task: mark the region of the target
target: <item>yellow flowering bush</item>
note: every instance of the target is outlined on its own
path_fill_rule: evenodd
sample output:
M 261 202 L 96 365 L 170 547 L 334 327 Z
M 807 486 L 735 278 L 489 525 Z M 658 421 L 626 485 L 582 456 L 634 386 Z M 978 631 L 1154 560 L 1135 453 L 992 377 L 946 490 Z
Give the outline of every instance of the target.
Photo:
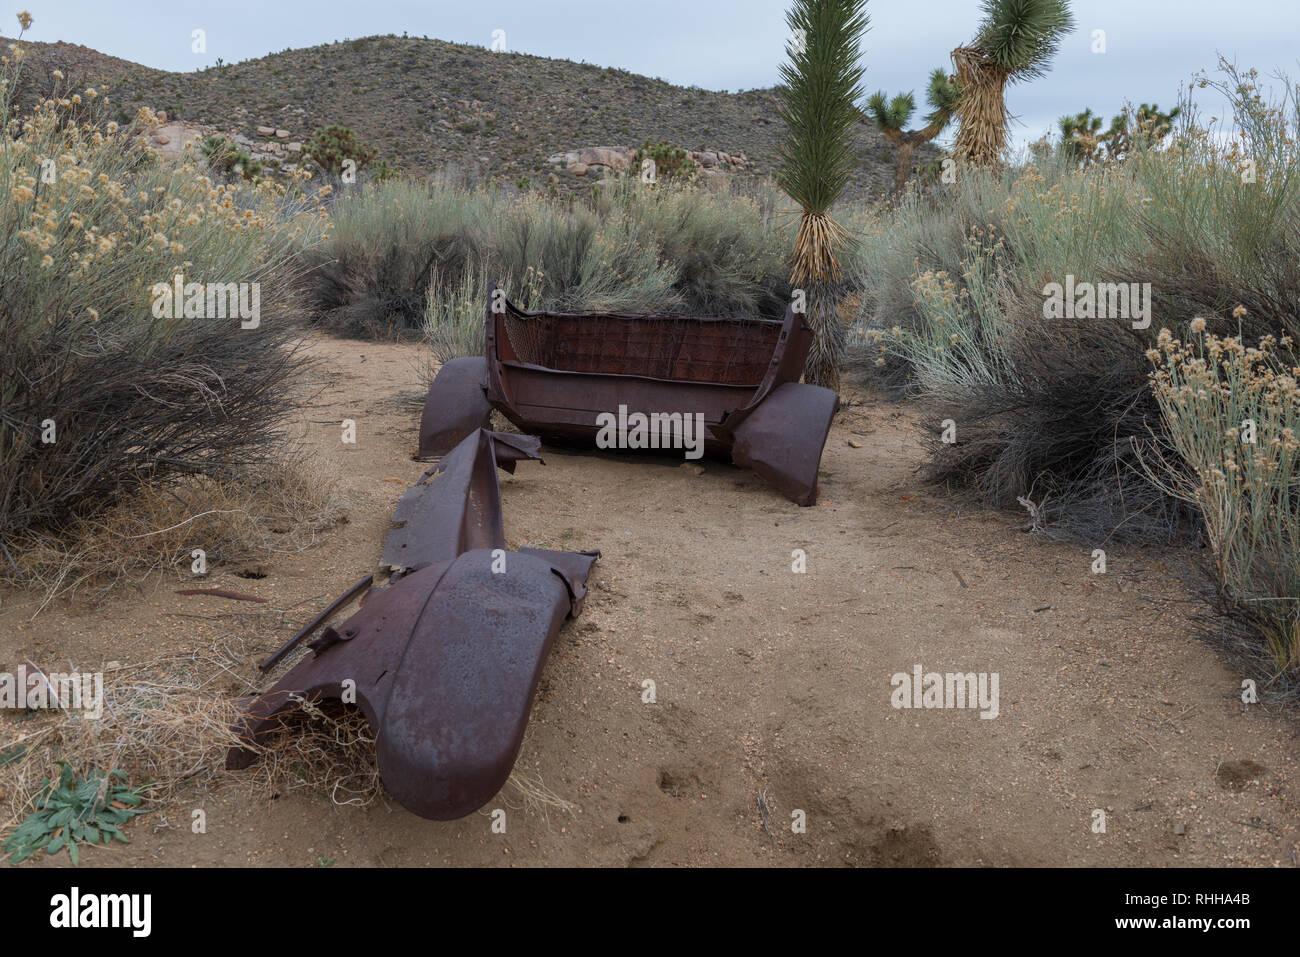
M 1182 342 L 1164 328 L 1147 356 L 1155 366 L 1150 378 L 1178 464 L 1164 467 L 1161 482 L 1173 494 L 1195 505 L 1204 518 L 1222 599 L 1258 626 L 1268 641 L 1278 668 L 1300 665 L 1300 385 L 1300 367 L 1295 367 L 1292 339 L 1264 336 L 1255 347 L 1244 344 L 1240 336 L 1227 337 L 1205 332 L 1204 320 L 1192 322 L 1192 341 Z
M 95 121 L 106 103 L 102 90 L 58 91 L 0 129 L 0 381 L 0 541 L 102 507 L 135 482 L 186 472 L 218 470 L 230 475 L 261 456 L 278 428 L 295 362 L 287 348 L 297 311 L 292 248 L 311 242 L 311 231 L 283 213 L 293 200 L 283 187 L 246 188 L 214 184 L 193 161 L 172 165 L 147 148 L 140 133 L 157 120 L 145 111 L 127 128 Z M 223 309 L 209 318 L 202 291 L 215 285 L 257 292 L 259 320 L 252 326 Z M 9 91 L 17 88 L 24 62 L 13 54 L 0 61 L 0 115 L 14 116 Z M 195 307 L 159 308 L 162 292 L 179 286 Z

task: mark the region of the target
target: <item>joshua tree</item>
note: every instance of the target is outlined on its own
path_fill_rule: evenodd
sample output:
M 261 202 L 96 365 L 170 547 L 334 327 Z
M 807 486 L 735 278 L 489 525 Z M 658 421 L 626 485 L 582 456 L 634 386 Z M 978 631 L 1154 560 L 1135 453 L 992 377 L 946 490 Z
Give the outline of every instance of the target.
M 962 93 L 957 110 L 959 129 L 953 149 L 958 158 L 975 164 L 992 165 L 998 161 L 1006 147 L 1009 121 L 1005 100 L 1007 84 L 1043 76 L 1062 39 L 1075 25 L 1066 0 L 981 0 L 985 16 L 972 43 L 952 50 L 951 57 Z
M 1135 150 L 1145 149 L 1157 145 L 1173 130 L 1173 120 L 1182 112 L 1179 106 L 1167 113 L 1161 111 L 1157 104 L 1144 104 L 1135 109 L 1126 106 L 1120 114 L 1114 117 L 1105 132 L 1101 132 L 1102 118 L 1088 109 L 1074 116 L 1063 116 L 1058 120 L 1064 150 L 1072 160 L 1085 166 L 1101 160 L 1103 147 L 1109 160 L 1115 161 L 1124 159 Z
M 895 180 L 895 193 L 901 193 L 911 172 L 912 159 L 919 146 L 934 139 L 946 128 L 955 114 L 960 97 L 958 85 L 941 69 L 935 69 L 930 76 L 927 92 L 927 102 L 932 110 L 925 118 L 926 126 L 919 130 L 905 131 L 915 109 L 915 99 L 912 93 L 901 94 L 889 100 L 884 90 L 876 92 L 867 100 L 866 112 L 890 141 L 896 145 L 898 153 Z
M 786 17 L 792 36 L 788 61 L 781 66 L 782 80 L 780 114 L 788 129 L 779 147 L 778 185 L 803 209 L 793 253 L 791 285 L 804 291 L 809 322 L 816 336 L 805 369 L 805 381 L 837 390 L 840 366 L 845 348 L 845 330 L 838 313 L 838 290 L 841 274 L 838 253 L 851 238 L 831 217 L 830 209 L 850 177 L 853 166 L 852 130 L 860 115 L 855 105 L 862 95 L 859 41 L 869 25 L 864 0 L 795 0 Z
M 1127 105 L 1119 115 L 1114 117 L 1105 137 L 1108 150 L 1112 159 L 1123 159 L 1136 150 L 1146 149 L 1157 145 L 1173 130 L 1173 122 L 1181 113 L 1181 107 L 1176 107 L 1167 113 L 1161 111 L 1157 104 L 1143 104 L 1135 109 Z
M 1094 115 L 1090 108 L 1076 115 L 1059 117 L 1058 123 L 1062 139 L 1062 146 L 1067 156 L 1076 164 L 1089 165 L 1095 160 L 1105 139 L 1105 134 L 1100 133 L 1103 122 L 1102 116 Z

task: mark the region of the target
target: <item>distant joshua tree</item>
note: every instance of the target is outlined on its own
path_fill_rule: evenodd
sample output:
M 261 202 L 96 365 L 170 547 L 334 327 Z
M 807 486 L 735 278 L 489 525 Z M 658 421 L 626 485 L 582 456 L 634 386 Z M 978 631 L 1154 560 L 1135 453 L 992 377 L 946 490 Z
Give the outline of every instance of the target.
M 1062 146 L 1067 156 L 1077 164 L 1088 165 L 1095 161 L 1100 151 L 1104 136 L 1101 132 L 1103 121 L 1101 116 L 1093 114 L 1090 108 L 1073 116 L 1063 116 L 1059 118 L 1058 124 L 1062 139 Z
M 971 43 L 953 50 L 951 56 L 962 93 L 957 110 L 959 129 L 952 152 L 960 159 L 978 165 L 992 165 L 999 161 L 1007 145 L 1009 120 L 1005 99 L 1006 85 L 1044 75 L 1064 36 L 1073 29 L 1074 23 L 1067 0 L 983 0 L 984 19 Z
M 1103 119 L 1088 109 L 1073 116 L 1062 116 L 1058 122 L 1062 138 L 1062 148 L 1071 160 L 1085 166 L 1106 159 L 1115 161 L 1124 159 L 1137 150 L 1150 148 L 1159 144 L 1173 130 L 1173 122 L 1181 113 L 1181 107 L 1176 107 L 1167 113 L 1160 110 L 1157 104 L 1143 104 L 1137 108 L 1125 107 L 1121 113 L 1113 118 L 1108 128 L 1102 133 Z
M 891 101 L 883 90 L 876 92 L 867 100 L 866 113 L 882 132 L 897 148 L 897 163 L 895 177 L 895 193 L 901 193 L 911 172 L 913 157 L 918 147 L 938 136 L 949 124 L 955 115 L 960 99 L 960 90 L 954 78 L 949 76 L 941 69 L 935 69 L 930 76 L 927 92 L 927 102 L 932 111 L 924 117 L 927 125 L 918 130 L 904 131 L 916 108 L 914 94 L 910 92 L 896 96 Z

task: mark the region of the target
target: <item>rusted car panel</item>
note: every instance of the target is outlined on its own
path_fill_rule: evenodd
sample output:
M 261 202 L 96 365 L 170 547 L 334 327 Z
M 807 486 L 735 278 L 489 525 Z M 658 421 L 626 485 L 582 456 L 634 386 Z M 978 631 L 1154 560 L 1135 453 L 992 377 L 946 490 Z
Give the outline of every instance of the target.
M 408 490 L 398 504 L 392 519 L 396 527 L 389 533 L 381 563 L 393 569 L 410 570 L 453 558 L 470 548 L 504 548 L 500 494 L 496 471 L 499 467 L 513 475 L 517 461 L 528 459 L 540 461 L 540 440 L 533 436 L 498 433 L 476 428 Z
M 818 493 L 817 479 L 821 453 L 828 434 L 831 420 L 839 405 L 838 396 L 832 390 L 807 384 L 787 382 L 781 385 L 735 429 L 731 457 L 737 465 L 753 470 L 801 507 L 815 504 Z
M 799 505 L 815 504 L 820 456 L 838 401 L 829 401 L 827 390 L 798 383 L 813 335 L 801 315 L 788 308 L 783 321 L 616 314 L 585 315 L 523 311 L 492 286 L 485 315 L 485 359 L 463 359 L 445 378 L 441 371 L 430 391 L 421 426 L 420 456 L 433 457 L 474 418 L 464 410 L 480 410 L 485 402 L 524 431 L 560 445 L 593 446 L 600 431 L 598 416 L 624 408 L 644 415 L 701 414 L 705 429 L 703 452 L 756 470 Z M 758 425 L 745 429 L 746 421 L 764 409 Z M 782 400 L 770 403 L 778 391 Z
M 400 502 L 384 555 L 393 572 L 389 585 L 370 589 L 361 608 L 338 628 L 328 627 L 308 645 L 313 651 L 264 694 L 246 702 L 245 716 L 235 730 L 250 746 L 230 751 L 227 767 L 245 767 L 257 757 L 253 747 L 282 726 L 282 718 L 303 700 L 342 699 L 345 682 L 352 682 L 356 702 L 375 731 L 380 775 L 392 795 L 412 812 L 434 819 L 455 819 L 481 806 L 505 783 L 519 749 L 542 666 L 564 619 L 581 613 L 588 574 L 600 553 L 505 549 L 496 468 L 513 472 L 517 461 L 538 458 L 538 438 L 475 430 L 446 455 Z
M 314 657 L 305 658 L 268 692 L 251 703 L 239 732 L 247 741 L 258 742 L 281 726 L 280 715 L 297 707 L 295 696 L 311 700 L 340 699 L 347 679 L 355 682 L 356 702 L 375 730 L 379 771 L 386 788 L 404 807 L 423 817 L 444 820 L 464 816 L 486 803 L 507 780 L 522 740 L 541 670 L 561 624 L 575 610 L 567 579 L 582 565 L 573 582 L 582 590 L 595 555 L 565 556 L 566 568 L 556 568 L 543 553 L 478 549 L 421 569 L 374 593 Z M 230 754 L 227 766 L 245 766 L 254 756 L 247 749 Z
M 553 440 L 557 438 L 589 444 L 597 435 L 596 415 L 617 410 L 620 405 L 642 413 L 703 413 L 706 426 L 736 425 L 780 383 L 797 380 L 811 342 L 811 331 L 801 316 L 789 308 L 783 321 L 619 314 L 586 315 L 522 311 L 492 285 L 485 318 L 488 401 L 524 431 Z M 727 455 L 730 443 L 714 438 L 708 452 Z
M 463 357 L 452 359 L 443 364 L 432 383 L 421 419 L 418 452 L 420 459 L 430 459 L 446 454 L 477 428 L 490 429 L 491 406 L 485 395 L 486 363 L 484 357 Z

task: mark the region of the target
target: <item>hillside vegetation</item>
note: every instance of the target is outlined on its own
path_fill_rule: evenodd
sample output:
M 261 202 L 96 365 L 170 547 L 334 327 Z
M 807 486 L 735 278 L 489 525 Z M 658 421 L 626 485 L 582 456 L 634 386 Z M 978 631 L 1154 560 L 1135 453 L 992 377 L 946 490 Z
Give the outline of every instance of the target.
M 553 170 L 546 158 L 576 147 L 666 142 L 688 149 L 716 148 L 747 155 L 750 162 L 739 178 L 760 181 L 773 173 L 781 130 L 773 88 L 732 94 L 684 87 L 621 70 L 415 37 L 378 36 L 294 50 L 192 73 L 174 73 L 145 67 L 72 44 L 29 44 L 31 58 L 47 70 L 56 68 L 86 84 L 109 82 L 115 108 L 132 117 L 141 105 L 257 139 L 259 125 L 286 129 L 293 140 L 306 140 L 316 130 L 336 123 L 349 127 L 379 150 L 379 158 L 397 170 L 420 175 L 453 168 L 469 177 L 545 183 Z M 875 127 L 861 121 L 853 132 L 859 161 L 845 195 L 860 197 L 885 193 L 892 182 L 894 150 Z M 931 149 L 917 157 L 922 164 L 936 155 Z

